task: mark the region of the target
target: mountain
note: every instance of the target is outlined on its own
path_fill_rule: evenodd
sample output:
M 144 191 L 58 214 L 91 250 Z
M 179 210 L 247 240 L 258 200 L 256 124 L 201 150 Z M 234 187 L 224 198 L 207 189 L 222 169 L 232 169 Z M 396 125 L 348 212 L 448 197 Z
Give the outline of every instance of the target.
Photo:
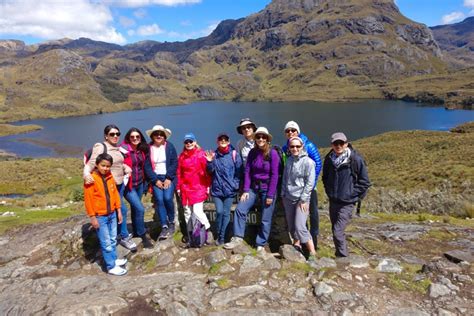
M 439 44 L 441 48 L 463 65 L 474 65 L 474 17 L 468 17 L 463 21 L 455 24 L 430 27 L 436 40 Z
M 468 83 L 474 81 L 474 69 L 454 63 L 444 45 L 440 47 L 430 29 L 403 16 L 392 0 L 274 0 L 261 11 L 242 19 L 224 21 L 208 36 L 183 42 L 163 42 L 148 41 L 122 46 L 82 38 L 75 40 L 66 39 L 30 46 L 18 41 L 0 41 L 0 112 L 3 121 L 43 117 L 53 117 L 142 108 L 159 105 L 176 104 L 205 99 L 244 100 L 350 100 L 361 98 L 385 98 L 432 102 L 451 107 L 472 108 L 474 87 Z

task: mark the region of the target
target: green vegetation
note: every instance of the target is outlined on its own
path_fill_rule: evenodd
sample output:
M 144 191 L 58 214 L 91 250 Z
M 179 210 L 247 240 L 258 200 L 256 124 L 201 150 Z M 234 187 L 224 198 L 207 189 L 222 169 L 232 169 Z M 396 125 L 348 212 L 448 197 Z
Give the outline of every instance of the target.
M 400 291 L 408 291 L 415 292 L 420 294 L 424 294 L 426 293 L 431 282 L 429 278 L 426 278 L 419 281 L 415 281 L 415 275 L 421 271 L 421 265 L 402 264 L 403 270 L 401 274 L 391 273 L 387 275 L 388 281 L 389 286 L 393 289 Z
M 231 284 L 231 282 L 228 278 L 224 277 L 219 279 L 216 282 L 219 287 L 219 288 L 224 289 L 229 288 Z
M 218 274 L 222 266 L 224 266 L 227 262 L 227 260 L 225 260 L 220 262 L 219 262 L 212 265 L 209 269 L 209 274 L 213 275 Z
M 33 131 L 42 129 L 42 127 L 41 126 L 32 124 L 19 126 L 8 124 L 0 124 L 0 137 L 10 135 L 16 134 L 27 133 Z

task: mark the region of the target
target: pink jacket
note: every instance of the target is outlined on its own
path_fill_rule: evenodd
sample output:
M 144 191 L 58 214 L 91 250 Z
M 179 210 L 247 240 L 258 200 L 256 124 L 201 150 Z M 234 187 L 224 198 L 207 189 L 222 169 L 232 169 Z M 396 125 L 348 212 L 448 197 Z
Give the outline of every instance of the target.
M 206 168 L 207 162 L 204 151 L 199 148 L 195 148 L 192 150 L 183 150 L 178 159 L 177 180 L 178 178 L 177 189 L 180 192 L 183 205 L 191 205 L 205 201 L 207 199 L 211 180 Z

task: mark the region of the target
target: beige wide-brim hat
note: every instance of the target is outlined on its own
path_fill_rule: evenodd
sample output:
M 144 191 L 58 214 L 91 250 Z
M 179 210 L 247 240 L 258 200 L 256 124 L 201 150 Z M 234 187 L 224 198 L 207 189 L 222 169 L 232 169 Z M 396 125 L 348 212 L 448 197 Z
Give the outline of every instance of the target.
M 242 130 L 241 129 L 243 126 L 250 125 L 252 126 L 254 131 L 257 129 L 257 128 L 254 122 L 252 122 L 250 118 L 242 118 L 240 122 L 236 129 L 239 134 L 242 134 Z
M 146 131 L 147 135 L 150 137 L 152 136 L 150 135 L 157 131 L 161 131 L 165 133 L 167 140 L 172 134 L 172 133 L 170 129 L 165 128 L 161 125 L 156 125 L 151 129 Z
M 262 134 L 267 135 L 269 143 L 271 140 L 272 142 L 272 138 L 273 138 L 271 134 L 269 133 L 267 128 L 265 127 L 258 127 L 254 134 L 255 135 Z

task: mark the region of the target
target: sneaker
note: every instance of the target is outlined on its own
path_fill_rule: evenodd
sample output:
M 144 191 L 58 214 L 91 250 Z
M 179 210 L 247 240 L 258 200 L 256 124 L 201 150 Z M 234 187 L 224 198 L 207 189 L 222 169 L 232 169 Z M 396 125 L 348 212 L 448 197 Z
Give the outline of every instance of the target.
M 130 236 L 123 238 L 119 241 L 119 244 L 125 248 L 130 250 L 131 251 L 136 251 L 137 249 L 137 248 L 136 244 L 135 244 Z
M 109 270 L 108 269 L 108 274 L 119 276 L 125 275 L 127 272 L 127 270 L 119 266 L 115 266 L 115 267 Z
M 313 255 L 309 255 L 308 259 L 306 260 L 309 262 L 316 262 L 316 256 L 314 253 Z
M 147 249 L 150 249 L 154 247 L 154 246 L 150 238 L 145 234 L 146 235 L 141 236 L 142 240 L 143 247 Z
M 159 236 L 158 239 L 159 240 L 164 240 L 168 238 L 169 238 L 170 234 L 168 226 L 163 226 Z
M 115 265 L 118 266 L 123 266 L 127 264 L 128 260 L 125 258 L 121 259 L 116 259 L 115 261 Z
M 230 242 L 224 244 L 224 248 L 227 249 L 233 249 L 239 245 L 243 243 L 243 239 L 240 237 L 235 236 L 233 237 L 232 237 Z
M 293 246 L 295 250 L 296 250 L 302 254 L 304 255 L 302 246 L 300 245 L 294 244 Z
M 175 225 L 174 223 L 170 223 L 169 227 L 169 231 L 170 235 L 173 235 L 174 234 L 176 230 Z
M 256 250 L 258 254 L 259 253 L 264 253 L 265 251 L 265 250 L 264 246 L 257 246 Z
M 215 243 L 216 246 L 220 246 L 224 245 L 224 241 L 222 240 L 216 240 Z

